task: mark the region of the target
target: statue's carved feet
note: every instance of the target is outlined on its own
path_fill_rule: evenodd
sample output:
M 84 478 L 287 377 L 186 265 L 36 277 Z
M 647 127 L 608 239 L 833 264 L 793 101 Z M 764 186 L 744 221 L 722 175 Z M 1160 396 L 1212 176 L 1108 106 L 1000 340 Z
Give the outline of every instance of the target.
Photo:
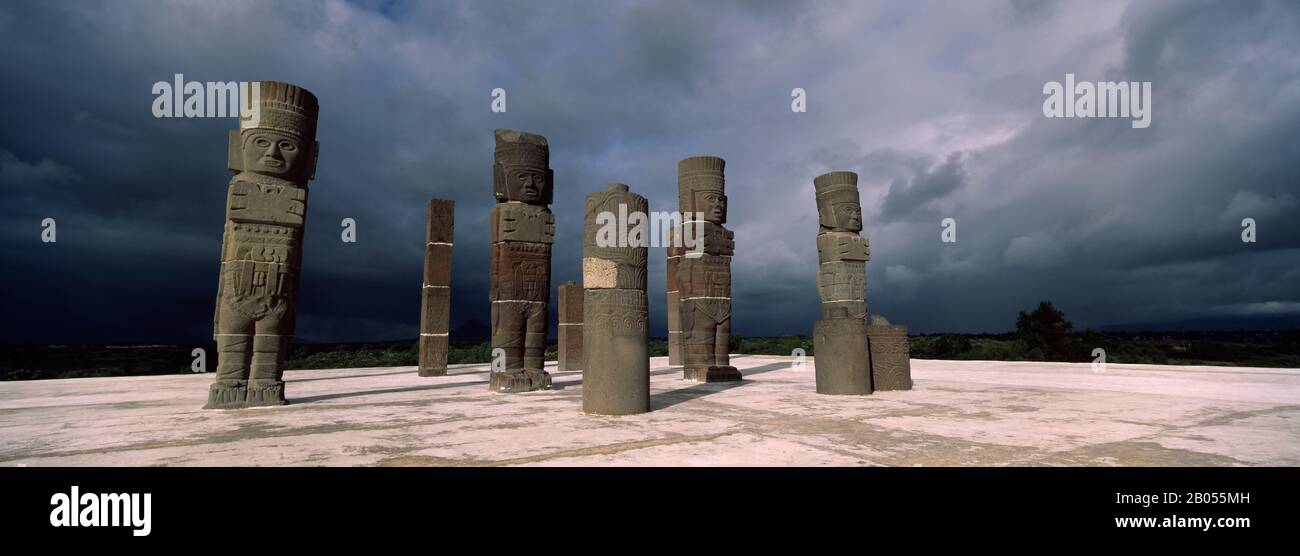
M 505 393 L 515 393 L 526 392 L 551 388 L 551 376 L 543 370 L 526 369 L 500 372 L 492 372 L 490 382 L 491 391 Z
M 702 382 L 723 382 L 738 381 L 742 380 L 742 374 L 734 366 L 708 366 L 704 367 L 686 367 L 684 370 L 684 379 Z
M 284 382 L 279 380 L 250 380 L 248 386 L 248 394 L 244 407 L 275 406 L 289 404 L 284 395 Z
M 236 409 L 244 407 L 247 396 L 247 381 L 239 380 L 229 380 L 227 381 L 216 381 L 210 386 L 208 402 L 202 407 L 206 409 Z

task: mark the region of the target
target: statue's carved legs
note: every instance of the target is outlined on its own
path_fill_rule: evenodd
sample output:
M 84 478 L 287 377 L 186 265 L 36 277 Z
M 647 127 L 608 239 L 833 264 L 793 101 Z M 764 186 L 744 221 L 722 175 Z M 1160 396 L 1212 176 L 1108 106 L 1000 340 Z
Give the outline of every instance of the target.
M 270 316 L 256 323 L 256 334 L 253 341 L 253 350 L 246 406 L 283 405 L 288 403 L 284 396 L 283 368 L 289 345 L 290 335 L 281 330 L 281 319 L 277 316 Z
M 523 368 L 528 371 L 543 372 L 545 361 L 546 339 L 548 326 L 546 304 L 542 303 L 534 303 L 529 307 L 525 325 L 525 335 Z
M 223 307 L 215 337 L 218 351 L 218 361 L 215 381 L 210 387 L 208 403 L 204 407 L 208 409 L 234 409 L 254 406 L 285 405 L 283 376 L 284 358 L 288 351 L 291 332 L 283 329 L 281 318 L 275 314 L 255 322 L 236 311 Z
M 736 381 L 742 379 L 741 373 L 729 364 L 728 350 L 730 334 L 730 302 L 715 300 L 690 300 L 682 300 L 682 331 L 684 358 L 684 379 L 708 382 Z
M 208 403 L 203 407 L 209 409 L 227 409 L 243 407 L 246 396 L 249 370 L 248 363 L 252 348 L 252 336 L 248 334 L 217 334 L 216 339 L 218 354 L 218 362 L 215 381 L 210 387 Z
M 731 320 L 729 314 L 726 319 L 719 323 L 716 330 L 714 348 L 714 365 L 724 367 L 729 366 L 729 347 Z
M 503 349 L 505 359 L 500 363 L 494 362 L 490 388 L 497 392 L 523 392 L 551 388 L 551 377 L 543 370 L 546 344 L 546 304 L 542 302 L 520 301 L 497 301 L 492 303 L 492 344 L 494 349 Z
M 208 403 L 203 408 L 210 409 L 226 409 L 243 408 L 247 395 L 247 389 L 253 345 L 254 325 L 252 321 L 234 311 L 222 307 L 215 338 L 218 352 L 218 358 L 215 381 L 210 387 Z

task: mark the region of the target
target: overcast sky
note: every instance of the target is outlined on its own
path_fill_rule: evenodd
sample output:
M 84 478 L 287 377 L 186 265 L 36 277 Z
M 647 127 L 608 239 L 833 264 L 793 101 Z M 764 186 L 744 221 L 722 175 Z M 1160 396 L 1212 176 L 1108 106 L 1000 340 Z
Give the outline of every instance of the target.
M 425 202 L 432 197 L 457 201 L 452 324 L 488 319 L 488 219 L 494 127 L 531 131 L 548 137 L 556 179 L 553 285 L 580 278 L 582 198 L 611 181 L 627 183 L 657 210 L 676 209 L 676 162 L 690 155 L 725 157 L 731 228 L 736 232 L 734 330 L 741 335 L 808 334 L 817 315 L 814 176 L 832 170 L 857 171 L 872 259 L 868 264 L 868 308 L 918 332 L 1009 330 L 1018 311 L 1052 299 L 1080 327 L 1208 319 L 1300 321 L 1300 4 L 1295 2 L 1095 1 L 1067 3 L 1001 0 L 978 2 L 145 2 L 5 2 L 0 5 L 0 257 L 3 342 L 184 342 L 210 337 L 226 191 L 226 133 L 235 119 L 154 119 L 151 86 L 178 73 L 194 81 L 284 80 L 307 88 L 320 98 L 320 164 L 310 195 L 297 337 L 310 342 L 413 338 L 417 335 Z M 1128 119 L 1049 119 L 1043 116 L 1044 84 L 1068 73 L 1083 81 L 1150 81 L 1154 97 L 1150 128 L 1134 130 Z M 664 253 L 650 250 L 652 335 L 664 335 Z M 56 218 L 58 243 L 41 243 L 41 220 Z M 358 243 L 340 241 L 341 219 L 356 219 Z M 507 91 L 507 113 L 491 113 L 491 89 Z M 807 113 L 791 112 L 792 88 L 807 91 Z M 1256 220 L 1257 243 L 1241 242 L 1241 220 Z M 956 220 L 956 243 L 941 243 L 942 219 Z

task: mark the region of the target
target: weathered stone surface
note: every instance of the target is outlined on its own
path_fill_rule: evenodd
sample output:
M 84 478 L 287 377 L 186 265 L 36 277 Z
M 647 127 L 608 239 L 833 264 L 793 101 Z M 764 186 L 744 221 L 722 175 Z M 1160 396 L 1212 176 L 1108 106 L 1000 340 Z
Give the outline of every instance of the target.
M 593 257 L 584 257 L 583 264 L 584 285 L 589 287 L 635 289 L 645 289 L 646 281 L 646 261 L 633 259 L 622 261 Z
M 419 366 L 417 370 L 419 376 L 445 376 L 447 367 L 449 348 L 449 335 L 444 334 L 421 334 L 418 345 Z
M 445 286 L 451 284 L 451 268 L 453 245 L 449 243 L 427 243 L 425 249 L 424 284 Z
M 873 386 L 877 390 L 911 390 L 913 385 L 911 374 L 909 346 L 906 326 L 889 323 L 883 316 L 873 315 L 871 324 L 866 327 L 870 350 Z
M 427 214 L 424 282 L 422 287 L 421 320 L 418 375 L 423 376 L 442 376 L 446 374 L 450 312 L 451 269 L 454 233 L 454 200 L 429 200 Z
M 218 366 L 205 408 L 224 409 L 288 404 L 284 394 L 283 368 L 294 326 L 301 262 L 308 182 L 314 175 L 319 146 L 315 139 L 319 106 L 316 97 L 305 89 L 285 83 L 265 81 L 258 84 L 260 117 L 255 128 L 251 119 L 240 121 L 240 131 L 229 134 L 229 168 L 236 173 L 229 184 L 213 335 L 218 348 Z
M 504 202 L 493 206 L 491 214 L 492 232 L 491 239 L 493 243 L 505 241 L 515 241 L 550 244 L 554 243 L 554 216 L 547 207 L 526 204 L 518 202 Z
M 428 203 L 427 212 L 426 243 L 452 244 L 454 240 L 454 200 L 433 199 Z
M 817 240 L 819 259 L 817 283 L 821 304 L 822 320 L 814 322 L 814 344 L 817 392 L 823 394 L 867 395 L 872 392 L 871 371 L 865 319 L 867 315 L 865 262 L 870 258 L 868 242 L 859 235 L 862 225 L 856 174 L 852 172 L 831 172 L 814 178 L 820 230 Z
M 721 224 L 705 221 L 684 229 L 693 240 L 694 235 L 698 233 L 697 228 L 702 228 L 704 241 L 703 253 L 711 255 L 728 256 L 734 255 L 734 232 L 725 228 Z M 684 248 L 688 254 L 692 250 Z
M 677 270 L 681 256 L 685 250 L 680 246 L 674 246 L 673 232 L 670 228 L 667 240 L 668 241 L 666 266 L 667 284 L 667 293 L 666 308 L 668 316 L 667 323 L 668 334 L 667 341 L 669 364 L 675 366 L 682 365 L 682 353 L 679 311 L 679 297 L 677 281 Z
M 550 297 L 551 244 L 554 236 L 554 217 L 547 207 L 553 199 L 554 177 L 549 165 L 549 146 L 544 136 L 500 128 L 496 132 L 493 171 L 493 190 L 497 203 L 491 213 L 492 254 L 490 272 L 490 299 L 492 303 L 492 347 L 504 354 L 500 372 L 492 372 L 490 387 L 495 392 L 523 392 L 551 387 L 551 377 L 543 369 L 547 327 L 547 308 Z
M 849 261 L 864 262 L 870 260 L 870 250 L 868 240 L 856 233 L 827 231 L 818 235 L 817 242 L 820 263 L 824 263 L 840 261 Z
M 609 184 L 604 190 L 590 194 L 586 197 L 584 227 L 584 320 L 583 411 L 591 414 L 624 415 L 648 412 L 650 408 L 649 394 L 648 309 L 646 297 L 646 267 L 648 248 L 643 232 L 639 243 L 634 238 L 638 237 L 630 221 L 619 216 L 634 213 L 648 214 L 648 204 L 645 198 L 633 193 L 623 184 Z M 611 220 L 617 234 L 600 233 L 602 228 L 608 232 Z
M 558 288 L 558 368 L 561 372 L 582 370 L 583 364 L 583 328 L 584 324 L 583 305 L 584 290 L 582 285 L 567 281 Z
M 532 301 L 545 303 L 549 301 L 549 288 L 551 245 L 538 243 L 512 242 L 493 243 L 492 258 L 492 275 L 493 279 L 490 290 L 491 301 Z
M 678 294 L 681 301 L 698 298 L 730 298 L 731 290 L 731 257 L 707 255 L 697 257 L 685 256 L 678 262 Z
M 544 370 L 545 339 L 547 331 L 547 305 L 542 302 L 520 301 L 495 301 L 491 306 L 492 344 L 494 350 L 502 349 L 503 358 L 501 362 L 502 372 L 493 372 L 491 379 L 491 389 L 500 392 L 520 392 L 549 388 L 551 378 Z
M 862 214 L 858 189 L 858 174 L 847 171 L 834 171 L 815 177 L 814 181 L 820 228 L 825 232 L 850 232 L 856 234 L 862 231 Z
M 871 371 L 866 334 L 866 324 L 864 320 L 851 318 L 817 320 L 814 325 L 814 343 L 816 382 L 816 392 L 822 394 L 849 395 L 866 395 L 872 393 Z
M 665 357 L 651 358 L 652 416 L 594 419 L 582 412 L 583 377 L 579 372 L 556 375 L 557 390 L 540 395 L 502 396 L 483 390 L 490 365 L 450 365 L 448 377 L 416 377 L 411 366 L 287 371 L 285 377 L 294 398 L 312 400 L 265 412 L 194 412 L 193 400 L 203 396 L 212 377 L 194 373 L 67 380 L 0 381 L 0 411 L 5 416 L 0 461 L 6 467 L 281 466 L 544 466 L 548 467 L 829 466 L 1300 466 L 1296 423 L 1300 423 L 1300 369 L 1113 364 L 1100 374 L 1087 363 L 913 360 L 914 390 L 861 396 L 809 395 L 816 379 L 812 361 L 798 368 L 790 356 L 752 355 L 732 361 L 747 375 L 744 387 L 690 384 L 671 372 Z
M 848 318 L 865 319 L 867 315 L 866 298 L 866 277 L 865 268 L 860 262 L 850 261 L 827 262 L 821 265 L 817 278 L 818 291 L 822 301 L 822 318 Z
M 689 237 L 697 227 L 696 221 L 703 220 L 703 248 L 688 249 L 675 261 L 681 351 L 685 379 L 709 382 L 741 380 L 741 375 L 730 363 L 728 351 L 731 323 L 731 255 L 734 251 L 734 236 L 724 225 L 727 217 L 723 158 L 698 155 L 679 161 L 679 201 L 683 219 L 683 233 Z
M 421 321 L 418 374 L 422 376 L 443 376 L 446 372 L 449 325 L 450 299 L 450 286 L 435 286 L 427 285 L 422 288 Z
M 606 289 L 586 289 L 584 304 L 584 320 L 591 326 L 584 326 L 583 411 L 590 414 L 622 415 L 650 412 L 649 383 L 649 360 L 647 327 L 648 309 L 644 290 Z
M 434 334 L 445 335 L 449 332 L 450 286 L 427 285 L 422 288 L 421 317 L 421 335 Z

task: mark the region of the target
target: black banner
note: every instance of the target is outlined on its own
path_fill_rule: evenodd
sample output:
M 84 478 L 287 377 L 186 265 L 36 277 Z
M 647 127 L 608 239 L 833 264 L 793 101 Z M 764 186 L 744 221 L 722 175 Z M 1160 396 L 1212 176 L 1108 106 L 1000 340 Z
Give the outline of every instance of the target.
M 2 517 L 7 539 L 133 547 L 210 539 L 216 544 L 297 545 L 376 538 L 425 542 L 434 532 L 479 540 L 503 535 L 521 542 L 518 531 L 597 526 L 625 533 L 642 526 L 644 535 L 733 530 L 797 540 L 808 534 L 820 539 L 828 529 L 895 537 L 922 535 L 929 541 L 958 540 L 953 534 L 1041 536 L 1091 540 L 1152 540 L 1200 545 L 1275 537 L 1294 528 L 1298 472 L 1289 468 L 1022 468 L 699 469 L 377 468 L 5 468 L 0 474 L 7 493 Z

